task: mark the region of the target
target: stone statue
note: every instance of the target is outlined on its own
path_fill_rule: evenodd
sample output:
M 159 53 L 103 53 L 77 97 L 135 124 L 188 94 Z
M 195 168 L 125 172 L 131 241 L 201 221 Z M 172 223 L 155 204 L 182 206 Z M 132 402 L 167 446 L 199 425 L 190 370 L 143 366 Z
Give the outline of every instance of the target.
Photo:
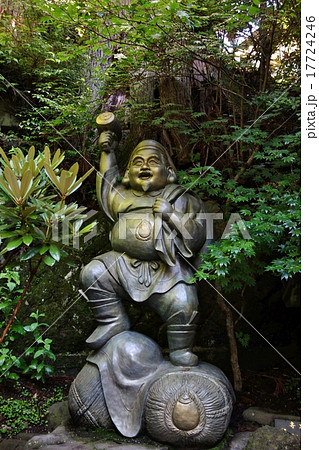
M 69 395 L 69 409 L 74 423 L 88 427 L 115 428 L 126 437 L 134 437 L 144 428 L 153 439 L 179 446 L 211 445 L 221 439 L 229 423 L 234 397 L 231 385 L 221 370 L 199 360 L 192 350 L 198 315 L 198 301 L 196 287 L 189 281 L 193 274 L 192 266 L 206 239 L 206 225 L 203 204 L 197 196 L 177 184 L 174 166 L 164 147 L 154 140 L 145 140 L 139 143 L 131 154 L 124 177 L 120 180 L 115 153 L 122 135 L 120 125 L 113 113 L 103 113 L 97 117 L 101 153 L 100 172 L 97 178 L 97 192 L 100 206 L 113 225 L 110 235 L 112 250 L 93 259 L 80 273 L 83 292 L 97 322 L 97 327 L 86 342 L 92 349 L 85 365 L 72 384 Z M 166 324 L 169 349 L 169 361 L 165 360 L 158 345 L 148 337 L 129 330 L 129 321 L 122 301 L 144 302 L 157 312 Z
M 192 349 L 198 313 L 198 304 L 196 288 L 189 281 L 193 274 L 192 266 L 186 261 L 195 257 L 206 240 L 206 232 L 203 205 L 198 197 L 176 184 L 176 174 L 165 148 L 158 142 L 151 140 L 145 140 L 139 143 L 132 153 L 123 179 L 117 182 L 119 175 L 113 146 L 117 144 L 118 137 L 113 131 L 101 131 L 99 142 L 102 152 L 100 172 L 102 177 L 98 183 L 98 194 L 101 206 L 113 226 L 110 236 L 112 250 L 96 258 L 83 269 L 81 279 L 91 309 L 98 324 L 97 328 L 86 341 L 92 349 L 97 349 L 104 345 L 112 336 L 129 329 L 129 322 L 121 300 L 132 300 L 136 302 L 144 302 L 157 312 L 166 323 L 171 362 L 176 365 L 195 366 L 198 362 L 197 356 L 192 353 Z M 115 120 L 112 113 L 103 113 L 98 119 L 107 125 Z

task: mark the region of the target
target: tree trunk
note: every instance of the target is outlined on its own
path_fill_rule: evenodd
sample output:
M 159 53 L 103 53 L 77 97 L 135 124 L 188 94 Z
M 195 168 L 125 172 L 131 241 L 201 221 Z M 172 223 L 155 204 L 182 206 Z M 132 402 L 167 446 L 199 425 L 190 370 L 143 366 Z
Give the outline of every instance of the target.
M 169 76 L 171 77 L 160 78 L 159 87 L 160 104 L 164 112 L 167 112 L 170 120 L 174 120 L 183 121 L 185 115 L 185 111 L 190 111 L 192 106 L 190 76 L 178 77 Z M 172 148 L 177 148 L 176 159 L 178 167 L 189 165 L 190 161 L 191 148 L 188 135 L 183 134 L 178 131 L 177 127 L 170 127 L 164 135 L 166 141 L 165 143 L 168 148 L 170 153 L 172 153 Z M 168 112 L 172 109 L 172 113 Z
M 233 374 L 233 382 L 235 391 L 242 391 L 242 382 L 241 371 L 239 366 L 238 357 L 238 352 L 237 345 L 234 328 L 234 322 L 231 308 L 228 305 L 224 299 L 221 293 L 221 286 L 216 283 L 217 297 L 217 303 L 221 309 L 225 313 L 226 319 L 226 324 L 227 334 L 229 342 L 230 348 L 230 358 L 231 366 Z

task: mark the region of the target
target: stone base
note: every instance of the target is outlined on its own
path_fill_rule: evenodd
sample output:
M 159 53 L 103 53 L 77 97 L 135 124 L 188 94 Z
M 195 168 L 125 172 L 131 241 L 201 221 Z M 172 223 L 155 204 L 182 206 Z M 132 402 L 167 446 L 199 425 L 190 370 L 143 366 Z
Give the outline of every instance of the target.
M 156 343 L 145 336 L 134 332 L 126 331 L 114 337 L 101 349 L 88 357 L 88 361 L 72 384 L 69 394 L 69 410 L 74 423 L 91 428 L 107 428 L 115 427 L 123 436 L 134 437 L 145 429 L 148 435 L 154 440 L 182 447 L 211 446 L 222 438 L 229 424 L 234 400 L 234 395 L 231 385 L 221 370 L 214 366 L 203 362 L 194 367 L 175 366 L 164 360 Z
M 228 383 L 226 383 L 223 374 L 215 367 L 201 362 L 199 365 L 186 371 L 181 367 L 177 370 L 170 370 L 152 385 L 148 393 L 145 408 L 145 422 L 148 435 L 157 441 L 172 444 L 179 447 L 194 447 L 199 445 L 210 446 L 219 441 L 227 430 L 231 416 L 234 397 Z

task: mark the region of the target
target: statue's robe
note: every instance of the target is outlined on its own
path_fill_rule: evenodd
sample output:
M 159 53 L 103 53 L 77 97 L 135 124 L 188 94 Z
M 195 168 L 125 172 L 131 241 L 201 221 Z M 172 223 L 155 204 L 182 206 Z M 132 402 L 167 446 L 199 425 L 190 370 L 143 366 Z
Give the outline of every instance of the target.
M 100 191 L 101 207 L 113 225 L 113 229 L 110 233 L 110 239 L 113 250 L 96 258 L 102 262 L 114 278 L 119 282 L 134 301 L 142 302 L 148 299 L 153 293 L 164 293 L 180 282 L 189 284 L 194 271 L 192 260 L 201 249 L 206 239 L 206 228 L 203 204 L 195 194 L 176 184 L 169 184 L 159 191 L 146 192 L 133 190 L 122 185 L 118 180 L 118 169 L 115 167 L 104 173 Z M 172 205 L 173 211 L 171 218 L 175 225 L 163 220 L 161 214 L 153 214 L 152 208 L 156 198 L 163 198 Z

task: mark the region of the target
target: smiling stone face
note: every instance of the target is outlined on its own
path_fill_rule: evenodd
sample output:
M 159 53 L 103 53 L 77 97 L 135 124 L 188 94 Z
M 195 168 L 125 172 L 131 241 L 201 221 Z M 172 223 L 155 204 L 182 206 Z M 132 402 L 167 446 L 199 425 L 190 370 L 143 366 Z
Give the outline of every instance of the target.
M 142 149 L 134 153 L 128 172 L 128 177 L 131 188 L 140 191 L 145 191 L 143 192 L 158 190 L 164 188 L 168 181 L 169 169 L 166 165 L 162 154 L 154 149 Z

